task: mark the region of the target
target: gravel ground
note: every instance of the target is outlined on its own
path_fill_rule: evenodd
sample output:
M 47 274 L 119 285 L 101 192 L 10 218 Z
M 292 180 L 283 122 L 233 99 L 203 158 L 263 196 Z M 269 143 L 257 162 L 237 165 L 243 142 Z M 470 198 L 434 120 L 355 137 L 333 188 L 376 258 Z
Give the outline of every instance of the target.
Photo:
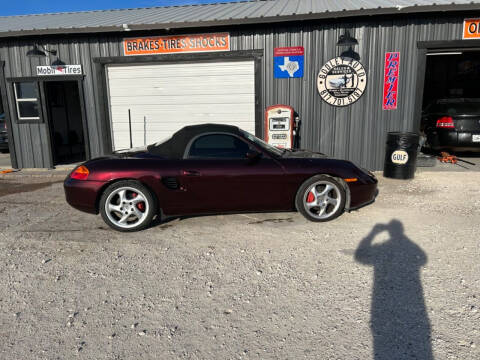
M 78 212 L 65 204 L 61 182 L 63 172 L 38 173 L 33 175 L 9 174 L 0 177 L 0 301 L 0 359 L 169 359 L 173 358 L 208 359 L 480 359 L 480 345 L 479 172 L 421 172 L 411 182 L 380 178 L 380 193 L 375 203 L 358 211 L 345 214 L 333 222 L 321 224 L 308 222 L 296 213 L 274 213 L 195 217 L 171 221 L 134 234 L 117 233 L 107 228 L 100 217 Z

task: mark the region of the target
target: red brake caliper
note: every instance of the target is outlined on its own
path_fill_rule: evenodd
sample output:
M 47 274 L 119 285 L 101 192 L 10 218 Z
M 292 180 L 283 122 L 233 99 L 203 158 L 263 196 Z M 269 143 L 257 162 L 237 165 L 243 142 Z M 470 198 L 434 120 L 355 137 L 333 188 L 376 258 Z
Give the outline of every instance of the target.
M 136 203 L 138 204 L 136 205 L 139 210 L 143 212 L 145 209 L 145 204 L 142 202 L 138 202 L 140 203 Z M 138 194 L 136 193 L 132 193 L 132 197 L 134 198 L 137 197 Z
M 307 197 L 307 202 L 310 203 L 314 201 L 315 199 L 314 194 L 311 192 L 310 191 Z

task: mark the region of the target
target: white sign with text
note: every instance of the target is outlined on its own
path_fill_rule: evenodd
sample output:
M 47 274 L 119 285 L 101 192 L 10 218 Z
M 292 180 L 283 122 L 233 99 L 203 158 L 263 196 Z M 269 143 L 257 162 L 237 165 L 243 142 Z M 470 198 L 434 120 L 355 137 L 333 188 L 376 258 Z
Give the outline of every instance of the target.
M 50 65 L 52 66 L 37 66 L 37 76 L 58 75 L 64 75 L 62 76 L 69 75 L 81 75 L 82 73 L 82 69 L 81 65 L 54 65 L 56 66 Z

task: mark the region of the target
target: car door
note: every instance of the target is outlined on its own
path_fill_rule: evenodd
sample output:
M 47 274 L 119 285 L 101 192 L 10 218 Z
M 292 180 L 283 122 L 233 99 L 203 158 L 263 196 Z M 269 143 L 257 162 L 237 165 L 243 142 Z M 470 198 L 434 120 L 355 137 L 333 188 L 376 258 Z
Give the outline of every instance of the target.
M 281 202 L 282 183 L 284 172 L 282 167 L 277 161 L 266 154 L 261 152 L 243 139 L 235 135 L 224 133 L 211 133 L 198 136 L 192 140 L 186 150 L 180 177 L 180 181 L 189 201 L 187 206 L 183 209 L 183 213 L 212 213 L 230 211 L 248 211 L 281 210 L 285 205 Z M 256 156 L 248 158 L 246 154 L 253 151 L 257 152 Z

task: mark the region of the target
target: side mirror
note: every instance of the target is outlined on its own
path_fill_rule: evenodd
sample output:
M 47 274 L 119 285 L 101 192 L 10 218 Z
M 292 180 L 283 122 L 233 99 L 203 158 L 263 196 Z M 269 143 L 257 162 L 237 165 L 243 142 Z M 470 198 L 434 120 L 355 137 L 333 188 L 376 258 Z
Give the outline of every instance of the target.
M 246 154 L 245 157 L 250 160 L 254 160 L 261 157 L 262 155 L 263 154 L 257 151 L 253 150 L 250 149 Z

